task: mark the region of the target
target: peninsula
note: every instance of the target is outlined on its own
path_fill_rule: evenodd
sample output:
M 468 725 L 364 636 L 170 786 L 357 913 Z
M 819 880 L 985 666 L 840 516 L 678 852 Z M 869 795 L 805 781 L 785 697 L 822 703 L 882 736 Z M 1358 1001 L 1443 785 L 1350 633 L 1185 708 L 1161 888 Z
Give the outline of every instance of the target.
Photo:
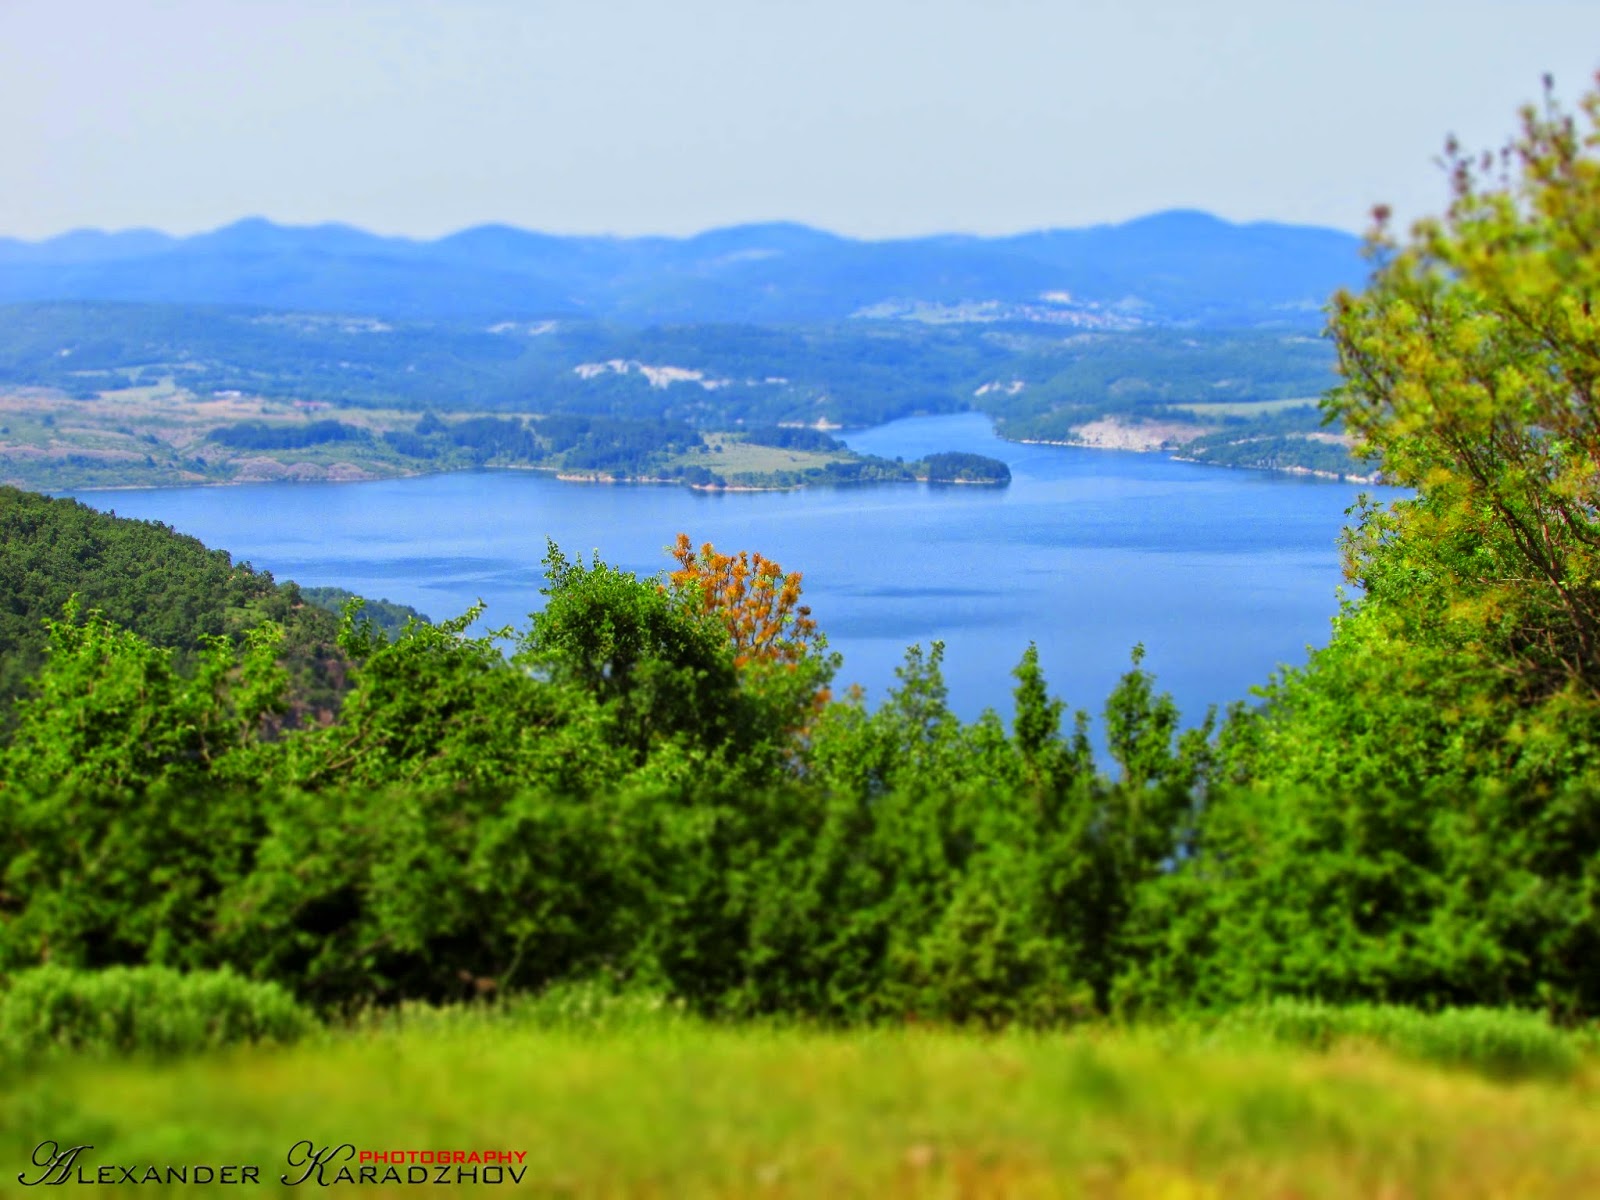
M 664 484 L 727 491 L 783 490 L 807 486 L 905 482 L 1005 485 L 1011 476 L 1003 461 L 952 451 L 905 463 L 857 453 L 819 429 L 775 425 L 706 432 L 680 420 L 522 412 L 417 412 L 270 398 L 226 388 L 201 396 L 169 376 L 75 397 L 53 388 L 0 388 L 0 483 L 49 492 L 89 487 L 141 487 L 287 481 L 351 482 L 436 472 L 486 468 L 540 469 L 568 482 Z

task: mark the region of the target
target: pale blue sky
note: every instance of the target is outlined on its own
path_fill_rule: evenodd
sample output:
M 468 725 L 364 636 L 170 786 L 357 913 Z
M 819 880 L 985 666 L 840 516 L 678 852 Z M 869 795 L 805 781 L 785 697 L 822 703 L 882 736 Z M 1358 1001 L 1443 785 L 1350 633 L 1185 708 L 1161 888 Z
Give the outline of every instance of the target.
M 1120 0 L 560 0 L 0 0 L 0 234 L 34 238 L 81 226 L 194 232 L 258 213 L 290 224 L 340 220 L 384 232 L 431 236 L 488 220 L 559 232 L 686 233 L 742 221 L 792 219 L 863 237 L 958 231 L 991 233 L 1122 220 L 1167 207 L 1202 207 L 1234 220 L 1271 219 L 1362 229 L 1373 202 L 1388 201 L 1405 217 L 1440 208 L 1445 188 L 1433 161 L 1450 131 L 1474 146 L 1503 142 L 1547 69 L 1570 98 L 1600 69 L 1600 0 Z

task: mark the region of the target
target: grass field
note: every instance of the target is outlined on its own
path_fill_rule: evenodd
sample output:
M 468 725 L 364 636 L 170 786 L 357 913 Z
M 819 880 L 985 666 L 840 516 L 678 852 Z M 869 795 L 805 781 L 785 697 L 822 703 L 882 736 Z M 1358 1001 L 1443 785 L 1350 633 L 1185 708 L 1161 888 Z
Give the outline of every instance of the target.
M 1210 1197 L 1574 1197 L 1600 1195 L 1600 1074 L 1592 1057 L 1514 1083 L 1409 1060 L 1360 1041 L 1334 1039 L 1317 1051 L 1226 1027 L 991 1036 L 920 1028 L 836 1033 L 789 1028 L 713 1026 L 657 1012 L 604 1021 L 540 1021 L 424 1010 L 395 1021 L 320 1036 L 292 1048 L 261 1048 L 163 1065 L 75 1060 L 0 1081 L 0 1128 L 5 1130 L 0 1189 L 8 1189 L 39 1141 L 93 1144 L 82 1161 L 91 1179 L 98 1165 L 258 1164 L 263 1189 L 305 1192 L 279 1185 L 295 1142 L 369 1150 L 496 1149 L 523 1153 L 521 1186 L 464 1183 L 466 1189 L 556 1197 Z M 340 1194 L 415 1196 L 417 1183 L 340 1184 Z M 101 1194 L 162 1195 L 158 1183 L 97 1191 Z
M 762 474 L 781 471 L 799 471 L 847 460 L 850 455 L 839 453 L 823 453 L 785 449 L 747 443 L 735 435 L 710 431 L 703 436 L 710 453 L 681 455 L 670 460 L 672 465 L 703 466 L 723 476 L 748 473 Z

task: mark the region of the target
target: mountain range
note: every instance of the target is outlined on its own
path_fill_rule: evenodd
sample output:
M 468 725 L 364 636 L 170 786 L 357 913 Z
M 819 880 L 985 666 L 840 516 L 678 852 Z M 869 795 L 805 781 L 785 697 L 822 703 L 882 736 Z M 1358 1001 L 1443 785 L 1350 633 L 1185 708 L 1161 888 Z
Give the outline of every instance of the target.
M 283 226 L 255 217 L 206 233 L 180 238 L 150 230 L 76 231 L 36 243 L 0 238 L 0 303 L 71 300 L 233 305 L 414 320 L 603 320 L 630 324 L 789 323 L 879 317 L 946 323 L 1020 321 L 1097 328 L 1185 325 L 1214 328 L 1320 328 L 1324 303 L 1335 288 L 1360 286 L 1366 272 L 1357 237 L 1337 230 L 1272 223 L 1236 224 L 1196 211 L 1169 211 L 1120 224 L 999 236 L 951 235 L 863 241 L 789 223 L 734 226 L 684 238 L 550 235 L 499 225 L 483 225 L 430 241 L 382 236 L 347 225 Z

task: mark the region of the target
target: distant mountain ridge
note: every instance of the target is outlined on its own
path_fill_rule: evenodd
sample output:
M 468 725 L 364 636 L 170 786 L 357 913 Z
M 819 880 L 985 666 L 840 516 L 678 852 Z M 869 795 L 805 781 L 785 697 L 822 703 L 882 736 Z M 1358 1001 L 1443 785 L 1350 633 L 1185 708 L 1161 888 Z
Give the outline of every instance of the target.
M 818 322 L 875 316 L 945 321 L 1047 321 L 1093 328 L 1144 324 L 1219 327 L 1320 327 L 1322 306 L 1336 288 L 1359 286 L 1366 275 L 1358 237 L 1333 229 L 1270 223 L 1234 224 L 1202 212 L 1178 210 L 1118 224 L 991 237 L 952 234 L 878 241 L 849 238 L 789 222 L 735 226 L 684 238 L 551 235 L 500 225 L 482 225 L 429 241 L 383 236 L 346 225 L 284 226 L 253 217 L 207 233 L 178 238 L 152 230 L 76 231 L 35 243 L 0 237 L 0 303 L 64 300 L 215 304 L 425 320 L 589 319 L 641 324 Z

